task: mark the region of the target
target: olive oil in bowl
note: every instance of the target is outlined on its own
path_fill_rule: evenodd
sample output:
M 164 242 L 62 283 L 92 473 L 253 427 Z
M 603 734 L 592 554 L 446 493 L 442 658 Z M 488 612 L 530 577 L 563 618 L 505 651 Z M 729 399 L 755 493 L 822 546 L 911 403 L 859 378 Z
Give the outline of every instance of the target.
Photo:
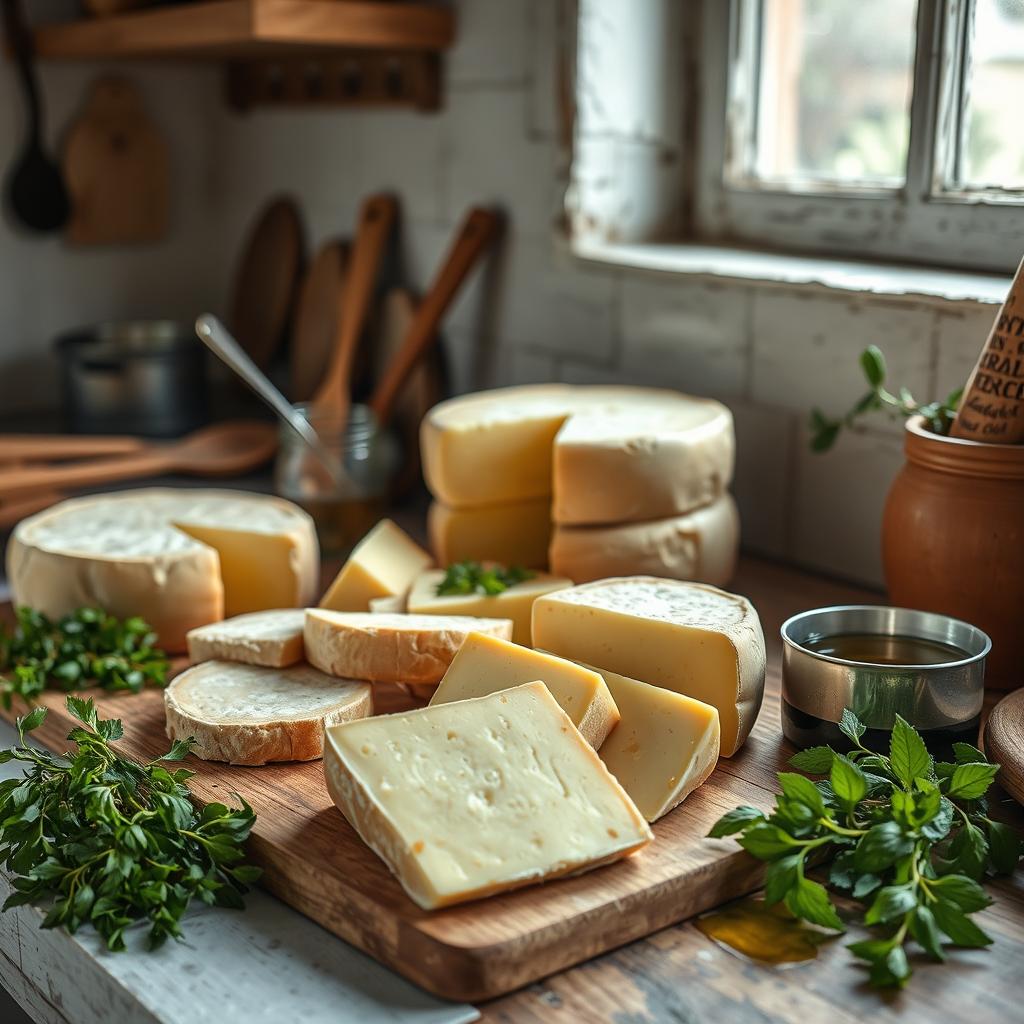
M 906 666 L 951 664 L 963 660 L 970 656 L 959 647 L 932 639 L 908 635 L 867 633 L 842 633 L 833 635 L 811 634 L 799 646 L 817 654 L 846 661 L 879 665 Z

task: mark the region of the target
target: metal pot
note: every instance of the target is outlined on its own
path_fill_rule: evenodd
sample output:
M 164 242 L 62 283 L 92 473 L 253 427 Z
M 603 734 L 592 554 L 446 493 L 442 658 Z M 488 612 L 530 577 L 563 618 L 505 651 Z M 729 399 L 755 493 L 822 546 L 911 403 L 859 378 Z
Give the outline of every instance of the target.
M 177 437 L 204 424 L 208 418 L 205 350 L 192 331 L 172 321 L 136 321 L 104 324 L 60 336 L 54 344 L 61 364 L 62 408 L 67 431 L 74 433 L 128 433 L 151 437 Z

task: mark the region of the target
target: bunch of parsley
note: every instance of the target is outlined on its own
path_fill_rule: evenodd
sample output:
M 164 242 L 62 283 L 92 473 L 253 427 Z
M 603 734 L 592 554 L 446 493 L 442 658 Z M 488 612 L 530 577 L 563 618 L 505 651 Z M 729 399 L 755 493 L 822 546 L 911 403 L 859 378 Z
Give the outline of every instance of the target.
M 148 920 L 150 949 L 158 947 L 169 937 L 181 937 L 180 920 L 192 900 L 241 909 L 243 892 L 259 877 L 260 869 L 242 863 L 244 845 L 256 816 L 243 799 L 238 810 L 213 802 L 197 812 L 186 783 L 194 773 L 186 769 L 168 770 L 162 762 L 178 762 L 188 755 L 194 740 L 176 741 L 166 755 L 145 765 L 119 755 L 109 743 L 124 735 L 120 720 L 99 720 L 92 700 L 68 696 L 67 709 L 84 726 L 73 729 L 67 738 L 77 743 L 77 752 L 58 756 L 24 744 L 26 734 L 42 725 L 47 709 L 40 707 L 16 721 L 22 746 L 0 751 L 0 763 L 15 760 L 27 765 L 21 777 L 0 782 L 0 861 L 13 876 L 13 891 L 2 910 L 29 903 L 49 903 L 43 927 L 65 926 L 71 933 L 90 922 L 112 951 L 125 949 L 124 932 L 135 920 Z
M 868 905 L 862 923 L 879 928 L 880 936 L 849 945 L 850 952 L 869 965 L 870 982 L 877 986 L 902 986 L 912 974 L 904 945 L 912 938 L 933 960 L 945 960 L 944 941 L 959 947 L 984 947 L 993 941 L 968 915 L 992 903 L 979 883 L 988 874 L 1012 874 L 1022 853 L 1021 839 L 1006 825 L 989 818 L 985 796 L 999 768 L 969 743 L 954 744 L 955 762 L 935 762 L 917 731 L 897 716 L 888 757 L 870 751 L 860 743 L 866 727 L 847 709 L 839 726 L 853 746 L 848 756 L 822 745 L 799 752 L 789 763 L 800 771 L 827 777 L 815 783 L 801 774 L 785 772 L 777 775 L 782 791 L 770 816 L 747 806 L 726 813 L 708 834 L 713 837 L 736 835 L 741 846 L 766 863 L 765 898 L 770 905 L 782 901 L 793 915 L 829 929 L 845 930 L 825 887 L 805 876 L 807 869 L 831 858 L 829 884 Z
M 533 578 L 533 573 L 518 566 L 504 567 L 497 565 L 486 566 L 477 561 L 466 561 L 449 565 L 441 582 L 437 584 L 436 590 L 437 596 L 480 594 L 491 596 L 499 594 L 517 584 Z

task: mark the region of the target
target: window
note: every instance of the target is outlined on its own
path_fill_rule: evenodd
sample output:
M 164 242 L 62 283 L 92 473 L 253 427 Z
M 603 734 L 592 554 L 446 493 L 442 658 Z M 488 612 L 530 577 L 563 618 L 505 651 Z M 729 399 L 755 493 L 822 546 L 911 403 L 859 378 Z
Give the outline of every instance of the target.
M 695 219 L 698 234 L 718 240 L 1004 271 L 1015 268 L 1024 248 L 1024 0 L 705 0 L 700 40 L 702 61 Z

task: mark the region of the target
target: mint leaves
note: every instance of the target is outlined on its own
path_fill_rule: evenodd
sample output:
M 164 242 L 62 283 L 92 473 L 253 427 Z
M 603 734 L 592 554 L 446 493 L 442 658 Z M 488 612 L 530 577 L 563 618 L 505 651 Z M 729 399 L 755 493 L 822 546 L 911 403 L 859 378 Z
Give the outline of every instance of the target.
M 532 578 L 536 574 L 517 566 L 506 568 L 499 565 L 485 566 L 477 561 L 466 561 L 449 565 L 443 578 L 436 588 L 437 596 L 480 594 L 493 596 L 501 593 L 519 583 Z
M 725 814 L 708 833 L 712 837 L 735 836 L 742 847 L 767 864 L 764 899 L 770 904 L 782 902 L 795 916 L 836 931 L 845 930 L 825 887 L 804 875 L 809 866 L 830 860 L 828 884 L 866 905 L 862 923 L 879 931 L 879 937 L 851 944 L 848 950 L 866 964 L 871 984 L 881 987 L 902 987 L 912 974 L 905 946 L 912 941 L 934 960 L 945 960 L 947 946 L 983 947 L 992 941 L 969 916 L 992 902 L 980 884 L 988 874 L 1011 874 L 1022 855 L 1022 840 L 1009 826 L 989 818 L 985 796 L 998 770 L 976 747 L 965 743 L 954 744 L 954 762 L 935 762 L 917 731 L 899 716 L 893 729 L 888 757 L 871 752 L 860 743 L 866 727 L 847 709 L 839 726 L 854 747 L 846 756 L 824 745 L 800 751 L 789 762 L 798 771 L 826 777 L 817 782 L 787 771 L 778 775 L 781 792 L 771 815 L 741 806 Z

